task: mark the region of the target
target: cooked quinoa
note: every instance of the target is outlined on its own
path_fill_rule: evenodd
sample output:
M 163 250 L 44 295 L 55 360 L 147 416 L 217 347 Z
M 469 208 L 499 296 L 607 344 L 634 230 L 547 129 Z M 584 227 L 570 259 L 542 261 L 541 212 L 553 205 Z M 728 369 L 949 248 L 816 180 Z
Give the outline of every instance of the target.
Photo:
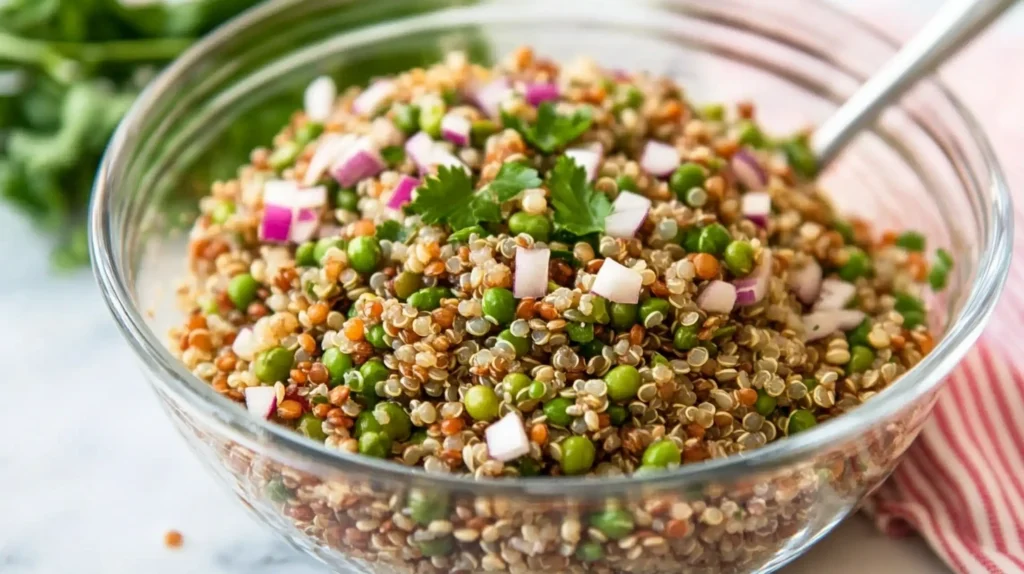
M 215 183 L 190 234 L 189 277 L 178 292 L 189 317 L 172 332 L 171 346 L 190 370 L 221 394 L 326 446 L 436 472 L 467 473 L 476 477 L 598 475 L 657 471 L 738 454 L 803 431 L 856 407 L 894 382 L 933 348 L 922 292 L 943 287 L 953 261 L 940 249 L 929 264 L 923 237 L 913 231 L 876 233 L 866 221 L 841 216 L 814 183 L 815 165 L 804 134 L 776 140 L 761 132 L 751 104 L 696 106 L 680 86 L 665 78 L 601 68 L 586 59 L 565 68 L 522 48 L 493 70 L 470 64 L 457 52 L 430 69 L 416 69 L 338 94 L 326 77 L 311 84 L 304 105 L 267 148 L 255 149 L 234 180 Z M 425 557 L 450 552 L 451 538 L 443 538 L 419 548 Z M 579 560 L 598 559 L 603 547 L 593 540 L 577 546 Z

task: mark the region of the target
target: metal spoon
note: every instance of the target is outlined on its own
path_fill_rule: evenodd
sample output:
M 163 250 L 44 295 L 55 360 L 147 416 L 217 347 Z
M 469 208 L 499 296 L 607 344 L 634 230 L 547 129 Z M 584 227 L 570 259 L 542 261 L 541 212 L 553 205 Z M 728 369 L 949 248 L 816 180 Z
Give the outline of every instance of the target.
M 812 137 L 812 146 L 821 167 L 829 163 L 858 132 L 872 122 L 883 109 L 892 103 L 921 78 L 933 72 L 937 67 L 967 44 L 975 36 L 1014 4 L 1016 0 L 950 0 L 942 6 L 936 15 L 892 58 L 854 93 L 837 111 L 816 130 Z

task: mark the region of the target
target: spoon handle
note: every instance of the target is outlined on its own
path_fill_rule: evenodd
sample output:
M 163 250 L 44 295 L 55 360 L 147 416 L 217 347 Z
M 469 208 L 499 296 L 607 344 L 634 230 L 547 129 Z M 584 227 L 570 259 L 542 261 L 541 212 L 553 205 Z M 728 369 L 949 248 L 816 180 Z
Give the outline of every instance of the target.
M 905 90 L 932 71 L 966 44 L 1013 4 L 1015 0 L 948 0 L 931 20 L 893 57 L 855 92 L 838 110 L 815 131 L 812 140 L 813 148 L 821 166 L 830 162 L 851 138 L 873 121 L 880 111 L 902 95 Z

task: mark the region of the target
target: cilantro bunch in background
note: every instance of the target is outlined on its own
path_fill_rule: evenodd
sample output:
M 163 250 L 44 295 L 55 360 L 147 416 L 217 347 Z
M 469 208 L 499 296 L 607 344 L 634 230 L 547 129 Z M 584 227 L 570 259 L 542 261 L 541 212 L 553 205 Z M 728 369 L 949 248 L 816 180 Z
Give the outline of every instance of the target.
M 88 261 L 84 215 L 99 159 L 116 125 L 149 79 L 202 35 L 259 0 L 0 0 L 0 200 L 24 214 L 55 239 L 54 263 L 61 267 L 78 266 Z

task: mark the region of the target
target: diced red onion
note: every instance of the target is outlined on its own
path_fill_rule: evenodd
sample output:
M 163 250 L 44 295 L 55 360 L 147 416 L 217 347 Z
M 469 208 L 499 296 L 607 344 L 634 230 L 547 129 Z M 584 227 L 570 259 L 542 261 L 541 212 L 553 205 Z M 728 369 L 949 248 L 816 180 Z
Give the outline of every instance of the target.
M 619 195 L 614 203 L 612 213 L 605 220 L 605 232 L 608 236 L 620 238 L 633 238 L 647 217 L 652 202 L 647 198 L 631 192 L 623 191 Z
M 866 316 L 862 311 L 839 309 L 840 310 L 817 311 L 804 315 L 802 319 L 805 331 L 805 341 L 812 341 L 824 338 L 836 332 L 849 330 L 854 328 L 860 324 Z
M 431 164 L 431 156 L 435 147 L 435 142 L 426 132 L 419 132 L 406 141 L 405 148 L 406 153 L 421 172 L 427 171 Z
M 808 305 L 814 303 L 818 296 L 822 286 L 822 279 L 823 273 L 820 264 L 812 258 L 809 262 L 799 269 L 790 272 L 788 279 L 788 285 L 795 293 L 800 301 Z
M 293 208 L 274 204 L 265 204 L 263 215 L 259 229 L 259 240 L 269 242 L 286 242 L 289 240 L 293 214 Z
M 731 312 L 737 303 L 738 292 L 736 287 L 732 284 L 725 281 L 718 280 L 714 280 L 704 287 L 703 291 L 699 294 L 696 300 L 697 305 L 703 310 L 709 313 L 718 313 L 727 314 Z
M 299 208 L 295 213 L 289 234 L 289 241 L 296 243 L 302 243 L 310 240 L 316 235 L 320 222 L 320 214 L 319 210 L 312 208 Z
M 477 88 L 470 93 L 470 99 L 488 116 L 492 118 L 499 118 L 501 111 L 501 106 L 511 91 L 507 79 L 503 78 L 498 78 Z
M 308 120 L 318 123 L 324 123 L 331 117 L 337 93 L 337 89 L 333 80 L 327 76 L 320 76 L 311 82 L 307 87 L 304 94 L 304 107 Z
M 533 106 L 537 106 L 542 103 L 548 101 L 553 101 L 558 99 L 560 95 L 558 86 L 550 83 L 544 84 L 529 84 L 526 86 L 525 97 L 528 103 Z
M 549 261 L 550 263 L 550 249 L 544 248 L 527 249 L 517 246 L 515 261 L 514 294 L 516 298 L 532 297 L 537 298 L 544 297 L 547 292 Z
M 852 301 L 856 294 L 856 286 L 851 283 L 842 280 L 834 279 L 825 279 L 821 284 L 820 292 L 812 308 L 815 311 L 822 311 L 839 310 L 844 308 Z
M 255 416 L 265 419 L 269 419 L 275 413 L 277 405 L 277 390 L 272 386 L 258 386 L 245 388 L 245 401 L 248 412 Z
M 342 187 L 351 187 L 363 179 L 374 176 L 385 169 L 386 164 L 377 149 L 368 137 L 358 139 L 345 153 L 342 157 L 331 169 L 332 175 Z
M 256 350 L 256 340 L 253 331 L 249 328 L 243 328 L 237 334 L 232 344 L 232 351 L 240 358 L 246 361 L 253 361 Z
M 760 191 L 746 193 L 742 195 L 741 211 L 744 216 L 760 227 L 767 227 L 768 218 L 771 212 L 771 198 L 768 192 Z
M 764 170 L 756 158 L 748 151 L 744 149 L 739 149 L 732 157 L 730 163 L 733 172 L 738 180 L 750 191 L 757 191 L 763 189 L 767 182 L 767 176 Z
M 591 291 L 616 303 L 635 304 L 639 302 L 639 296 L 642 285 L 642 276 L 637 272 L 624 266 L 610 258 L 606 258 L 593 283 Z
M 442 119 L 441 126 L 442 136 L 447 140 L 458 146 L 468 146 L 470 141 L 471 123 L 466 117 L 449 111 Z
M 306 186 L 311 186 L 317 183 L 325 172 L 337 161 L 356 140 L 356 136 L 349 134 L 344 135 L 328 134 L 321 139 L 316 150 L 311 158 L 302 182 Z
M 414 190 L 420 185 L 419 179 L 408 176 L 403 176 L 400 180 L 387 203 L 387 207 L 397 210 L 410 201 Z
M 530 452 L 530 442 L 526 434 L 522 419 L 516 412 L 510 412 L 498 421 L 488 426 L 485 431 L 488 453 L 491 458 L 502 461 L 511 461 Z
M 773 258 L 770 250 L 763 249 L 760 262 L 750 275 L 744 278 L 733 281 L 737 295 L 737 305 L 743 307 L 757 304 L 762 301 L 767 293 L 772 270 Z
M 371 115 L 388 99 L 392 96 L 396 88 L 395 83 L 391 80 L 380 80 L 373 83 L 356 98 L 353 103 L 353 109 L 357 114 L 366 115 Z
M 673 173 L 679 166 L 681 161 L 679 153 L 674 146 L 655 140 L 649 140 L 646 145 L 643 152 L 640 163 L 641 167 L 648 173 L 657 177 L 667 177 Z
M 588 147 L 581 147 L 569 149 L 565 151 L 565 155 L 573 159 L 576 164 L 584 168 L 587 175 L 587 182 L 593 182 L 601 165 L 603 158 L 603 147 L 600 143 L 596 143 Z

